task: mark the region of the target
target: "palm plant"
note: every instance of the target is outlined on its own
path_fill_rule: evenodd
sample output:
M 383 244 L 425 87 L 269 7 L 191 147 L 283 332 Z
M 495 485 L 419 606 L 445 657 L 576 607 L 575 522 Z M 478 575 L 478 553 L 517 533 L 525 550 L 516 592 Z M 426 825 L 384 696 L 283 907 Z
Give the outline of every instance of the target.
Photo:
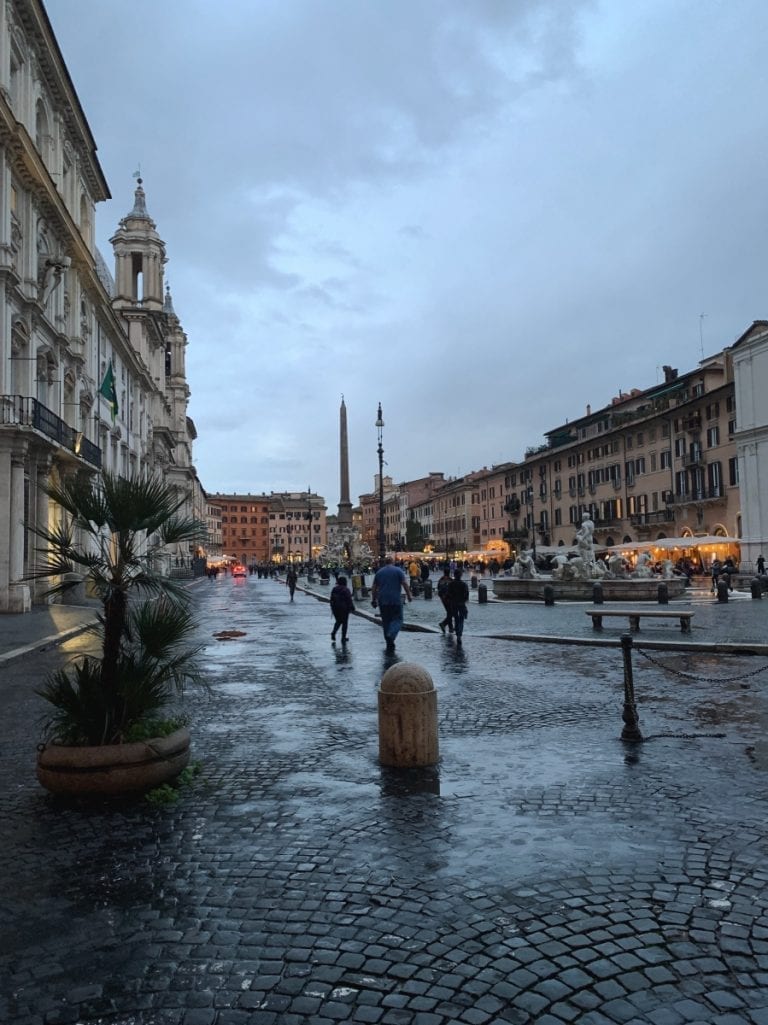
M 39 693 L 55 707 L 46 732 L 62 744 L 85 745 L 120 743 L 130 729 L 166 705 L 189 682 L 201 682 L 196 657 L 200 649 L 188 647 L 195 624 L 188 606 L 188 593 L 182 585 L 157 571 L 157 555 L 168 544 L 201 540 L 206 531 L 201 521 L 179 515 L 184 499 L 179 499 L 174 488 L 154 477 L 122 478 L 105 472 L 97 479 L 81 475 L 46 487 L 46 492 L 64 512 L 56 526 L 35 528 L 44 562 L 30 577 L 53 580 L 47 594 L 59 595 L 85 581 L 102 602 L 98 631 L 101 637 L 101 656 L 88 656 L 50 676 Z

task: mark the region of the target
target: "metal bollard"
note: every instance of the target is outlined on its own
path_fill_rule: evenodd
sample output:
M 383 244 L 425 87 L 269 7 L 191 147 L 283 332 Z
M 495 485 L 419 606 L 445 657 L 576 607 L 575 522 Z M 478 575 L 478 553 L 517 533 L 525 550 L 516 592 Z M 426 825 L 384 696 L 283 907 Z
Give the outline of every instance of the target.
M 753 578 L 750 584 L 751 594 L 752 599 L 762 599 L 762 588 L 761 581 L 757 578 Z
M 633 638 L 629 635 L 622 635 L 621 642 L 624 671 L 624 705 L 622 718 L 624 723 L 621 736 L 622 741 L 639 742 L 643 740 L 642 734 L 639 727 L 639 720 L 635 700 L 632 661 Z
M 554 606 L 555 602 L 555 594 L 553 586 L 550 584 L 546 584 L 543 589 L 543 594 L 545 606 Z
M 729 591 L 728 583 L 724 580 L 719 580 L 717 584 L 717 601 L 720 603 L 728 603 Z
M 470 585 L 471 589 L 477 589 L 478 585 L 478 579 L 476 575 L 472 575 L 470 579 Z
M 423 582 L 424 600 L 431 600 L 433 596 L 433 586 L 431 580 L 427 580 Z
M 669 603 L 669 591 L 667 583 L 659 583 L 657 590 L 657 599 L 659 604 L 665 605 Z
M 597 583 L 593 584 L 592 594 L 593 604 L 603 604 L 604 602 L 603 588 L 601 583 Z
M 437 717 L 437 694 L 431 676 L 423 667 L 410 663 L 399 663 L 390 667 L 382 677 L 378 694 L 379 760 L 382 765 L 407 768 L 433 765 L 437 763 L 439 756 Z
M 487 592 L 487 586 L 483 583 L 478 586 L 478 603 L 481 604 L 487 603 L 488 599 Z

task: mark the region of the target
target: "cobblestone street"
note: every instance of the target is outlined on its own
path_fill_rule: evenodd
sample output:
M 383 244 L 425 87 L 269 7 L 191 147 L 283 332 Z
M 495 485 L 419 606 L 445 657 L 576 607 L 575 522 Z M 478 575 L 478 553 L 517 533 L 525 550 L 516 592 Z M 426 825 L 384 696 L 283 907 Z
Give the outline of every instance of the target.
M 379 627 L 353 618 L 348 649 L 331 646 L 329 607 L 298 591 L 292 605 L 282 584 L 253 578 L 201 583 L 195 590 L 210 679 L 208 693 L 191 693 L 186 703 L 201 771 L 174 806 L 67 804 L 44 794 L 33 775 L 40 705 L 33 692 L 45 672 L 84 647 L 82 636 L 2 666 L 2 901 L 0 908 L 0 1021 L 9 1025 L 319 1025 L 341 1022 L 405 1025 L 528 1023 L 768 1025 L 768 919 L 766 682 L 765 659 L 654 653 L 659 664 L 635 656 L 635 678 L 644 744 L 621 744 L 623 685 L 619 650 L 517 644 L 469 635 L 462 651 L 440 634 L 402 633 L 396 657 L 425 666 L 438 687 L 441 763 L 434 771 L 384 771 L 377 762 L 376 688 L 387 661 Z M 239 640 L 218 643 L 212 634 L 227 628 L 246 632 Z

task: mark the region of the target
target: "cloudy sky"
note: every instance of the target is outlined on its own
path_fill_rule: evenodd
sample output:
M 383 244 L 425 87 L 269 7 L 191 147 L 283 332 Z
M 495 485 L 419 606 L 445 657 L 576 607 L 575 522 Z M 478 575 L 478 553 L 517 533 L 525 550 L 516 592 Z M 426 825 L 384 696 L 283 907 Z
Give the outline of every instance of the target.
M 400 482 L 438 469 L 452 476 L 523 455 L 550 428 L 609 402 L 621 390 L 655 385 L 665 363 L 684 371 L 740 335 L 753 320 L 768 317 L 768 167 L 768 70 L 763 51 L 768 32 L 766 0 L 162 0 L 47 0 L 47 10 L 96 140 L 113 198 L 98 211 L 99 245 L 112 264 L 108 237 L 133 203 L 133 173 L 140 163 L 148 207 L 168 248 L 167 278 L 188 339 L 188 368 L 199 474 L 209 492 L 316 489 L 334 512 L 339 497 L 338 410 L 342 392 L 348 405 L 352 496 L 371 490 L 377 466 L 376 406 L 383 403 L 386 471 Z

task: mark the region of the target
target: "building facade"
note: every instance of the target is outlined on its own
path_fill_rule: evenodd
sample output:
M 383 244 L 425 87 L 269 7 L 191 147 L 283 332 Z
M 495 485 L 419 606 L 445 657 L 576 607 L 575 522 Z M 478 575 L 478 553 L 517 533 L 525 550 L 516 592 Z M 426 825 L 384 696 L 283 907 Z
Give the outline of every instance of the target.
M 737 451 L 738 477 L 741 499 L 742 531 L 741 550 L 742 568 L 754 573 L 759 555 L 768 558 L 768 401 L 768 321 L 757 321 L 734 343 L 733 356 L 737 417 L 734 437 Z
M 270 502 L 266 495 L 236 494 L 224 494 L 216 493 L 210 496 L 211 503 L 221 511 L 221 532 L 222 556 L 238 561 L 247 566 L 268 561 L 269 557 L 270 515 Z
M 321 496 L 307 492 L 273 492 L 268 496 L 269 510 L 269 546 L 270 558 L 278 562 L 301 562 L 314 561 L 328 542 L 325 499 Z
M 160 471 L 176 485 L 185 501 L 183 512 L 192 513 L 194 481 L 191 447 L 195 431 L 186 413 L 188 394 L 184 365 L 185 337 L 161 282 L 165 251 L 146 212 L 140 186 L 132 210 L 113 239 L 118 285 L 94 245 L 95 206 L 110 196 L 87 121 L 75 92 L 43 6 L 36 0 L 9 0 L 0 9 L 0 276 L 4 288 L 0 313 L 0 612 L 26 611 L 46 588 L 28 580 L 38 559 L 34 529 L 53 526 L 60 513 L 52 507 L 43 488 L 78 472 L 93 474 L 103 469 L 122 475 Z M 108 379 L 114 388 L 107 402 L 104 385 Z

